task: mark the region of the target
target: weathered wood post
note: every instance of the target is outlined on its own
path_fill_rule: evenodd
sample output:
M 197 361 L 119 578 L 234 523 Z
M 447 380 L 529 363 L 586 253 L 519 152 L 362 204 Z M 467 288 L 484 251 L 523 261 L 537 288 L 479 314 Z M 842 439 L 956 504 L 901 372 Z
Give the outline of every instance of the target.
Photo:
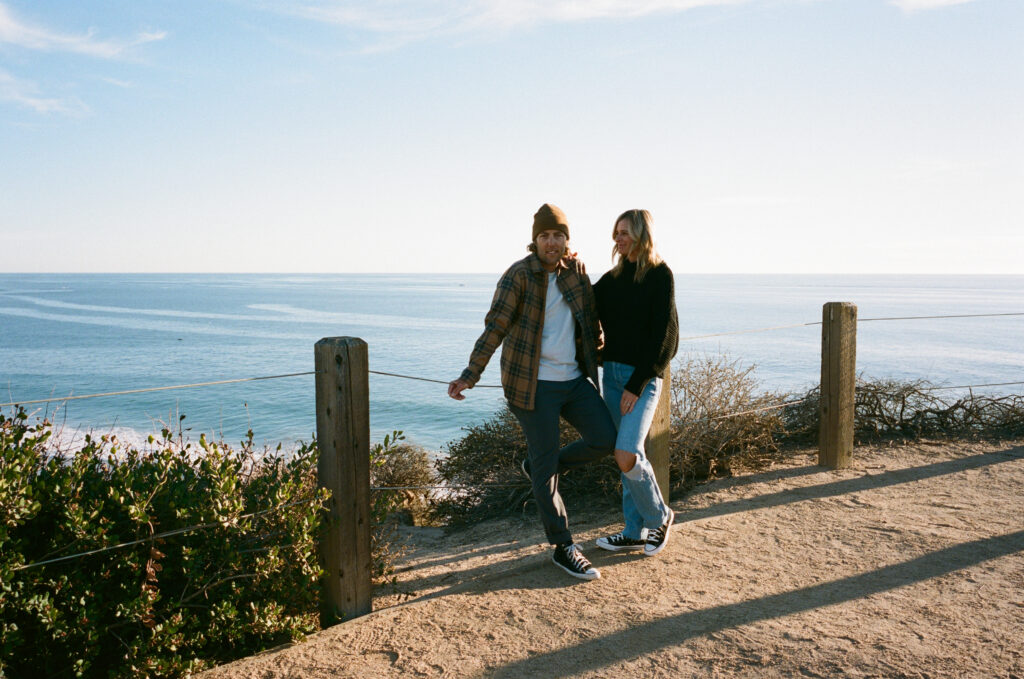
M 330 490 L 329 510 L 320 536 L 320 559 L 324 573 L 320 623 L 325 627 L 346 619 L 371 612 L 372 572 L 369 463 L 368 348 L 364 340 L 347 337 L 322 338 L 315 346 L 317 434 L 320 455 L 318 467 L 319 485 Z
M 658 404 L 652 424 L 645 442 L 645 452 L 653 468 L 664 500 L 669 502 L 670 476 L 670 463 L 669 442 L 670 438 L 671 368 L 667 367 L 665 372 Z
M 830 302 L 823 305 L 820 402 L 819 465 L 837 469 L 849 466 L 852 456 L 854 433 L 856 338 L 857 308 L 855 304 L 844 302 Z

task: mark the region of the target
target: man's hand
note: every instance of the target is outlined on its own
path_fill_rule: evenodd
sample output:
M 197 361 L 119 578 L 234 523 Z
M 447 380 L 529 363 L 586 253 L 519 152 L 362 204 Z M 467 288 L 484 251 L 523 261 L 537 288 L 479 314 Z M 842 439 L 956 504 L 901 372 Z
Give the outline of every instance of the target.
M 466 380 L 457 379 L 450 382 L 448 386 L 448 395 L 455 400 L 464 400 L 466 397 L 461 392 L 472 387 Z
M 622 397 L 620 401 L 620 411 L 622 415 L 626 415 L 632 412 L 638 400 L 638 396 L 632 393 L 627 390 L 623 390 Z

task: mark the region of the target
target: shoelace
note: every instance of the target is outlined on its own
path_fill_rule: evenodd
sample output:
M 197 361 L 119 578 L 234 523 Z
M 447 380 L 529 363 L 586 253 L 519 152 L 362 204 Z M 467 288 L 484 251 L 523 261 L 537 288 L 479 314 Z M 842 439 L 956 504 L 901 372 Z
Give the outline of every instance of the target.
M 586 571 L 590 567 L 590 563 L 582 554 L 575 545 L 571 545 L 566 550 L 568 558 L 573 566 L 577 569 L 582 572 Z
M 647 543 L 656 543 L 661 542 L 663 538 L 663 532 L 661 528 L 654 529 L 649 529 L 647 537 Z

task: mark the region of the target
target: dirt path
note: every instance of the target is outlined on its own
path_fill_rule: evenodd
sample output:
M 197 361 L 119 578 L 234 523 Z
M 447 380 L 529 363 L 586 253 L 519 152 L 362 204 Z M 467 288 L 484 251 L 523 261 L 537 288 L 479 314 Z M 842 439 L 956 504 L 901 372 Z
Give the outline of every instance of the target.
M 201 675 L 205 679 L 353 677 L 781 677 L 785 676 L 974 677 L 1024 677 L 1024 442 L 985 444 L 919 444 L 912 447 L 857 448 L 853 469 L 833 472 L 814 466 L 816 459 L 802 455 L 768 469 L 705 485 L 673 505 L 678 515 L 670 544 L 658 558 L 605 553 L 593 546 L 595 537 L 620 529 L 615 516 L 570 510 L 577 538 L 604 577 L 594 582 L 576 581 L 552 566 L 536 517 L 493 522 L 447 536 L 435 529 L 409 529 L 412 551 L 401 563 L 400 587 L 409 594 L 382 596 L 372 614 L 321 632 L 304 643 L 226 665 Z

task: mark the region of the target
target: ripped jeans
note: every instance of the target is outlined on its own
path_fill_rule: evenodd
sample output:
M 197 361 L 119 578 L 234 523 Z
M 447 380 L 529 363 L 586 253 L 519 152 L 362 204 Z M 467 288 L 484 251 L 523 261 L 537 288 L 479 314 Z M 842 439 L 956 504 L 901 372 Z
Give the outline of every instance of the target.
M 634 371 L 634 366 L 609 361 L 604 363 L 602 383 L 605 402 L 618 431 L 615 448 L 636 454 L 636 463 L 630 471 L 621 473 L 623 491 L 622 504 L 625 523 L 624 536 L 633 539 L 643 539 L 643 528 L 657 528 L 669 519 L 670 511 L 662 496 L 651 465 L 645 454 L 644 443 L 653 421 L 663 383 L 662 378 L 654 377 L 646 383 L 632 411 L 626 415 L 621 415 L 620 402 L 625 385 Z

